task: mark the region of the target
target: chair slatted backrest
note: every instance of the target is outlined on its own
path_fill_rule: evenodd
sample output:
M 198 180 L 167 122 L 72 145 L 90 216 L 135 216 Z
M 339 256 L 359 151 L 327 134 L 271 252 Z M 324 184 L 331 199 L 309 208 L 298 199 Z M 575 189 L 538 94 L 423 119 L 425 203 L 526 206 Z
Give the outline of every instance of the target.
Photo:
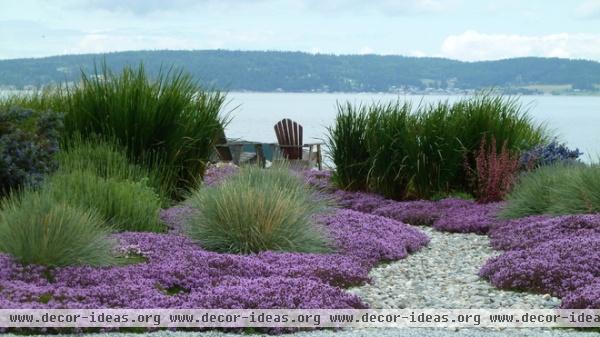
M 278 142 L 281 148 L 282 153 L 285 159 L 292 160 L 302 159 L 303 130 L 302 126 L 291 120 L 286 118 L 278 122 L 274 127 Z
M 223 129 L 221 129 L 218 135 L 217 140 L 215 147 L 217 151 L 220 160 L 225 161 L 231 161 L 234 159 L 233 158 L 230 147 L 227 145 L 228 141 L 225 135 L 225 133 Z

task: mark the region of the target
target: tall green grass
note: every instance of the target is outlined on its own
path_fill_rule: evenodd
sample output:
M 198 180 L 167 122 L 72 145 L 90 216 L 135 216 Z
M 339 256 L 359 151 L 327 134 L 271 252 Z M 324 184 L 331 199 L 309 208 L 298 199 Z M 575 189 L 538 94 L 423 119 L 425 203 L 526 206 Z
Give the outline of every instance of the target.
M 98 216 L 93 212 L 57 201 L 49 194 L 27 190 L 20 194 L 13 194 L 1 204 L 0 211 L 0 251 L 12 255 L 15 259 L 24 264 L 35 264 L 49 266 L 90 265 L 96 266 L 113 264 L 115 260 L 112 255 L 112 250 L 116 242 L 109 237 L 109 230 Z
M 217 186 L 200 189 L 187 201 L 197 212 L 190 218 L 186 226 L 186 233 L 206 249 L 220 252 L 241 253 L 253 253 L 268 250 L 302 252 L 324 252 L 329 250 L 328 238 L 323 229 L 315 224 L 313 216 L 325 210 L 328 203 L 321 198 L 317 198 L 309 187 L 298 177 L 290 174 L 287 168 L 273 168 L 266 170 L 255 167 L 243 167 L 238 173 Z
M 136 68 L 126 67 L 119 73 L 114 73 L 103 64 L 90 74 L 82 72 L 80 84 L 73 86 L 62 86 L 29 95 L 19 95 L 5 98 L 0 105 L 16 105 L 44 110 L 50 108 L 56 111 L 65 112 L 65 139 L 80 134 L 103 138 L 110 141 L 114 141 L 127 150 L 128 156 L 136 162 L 160 173 L 163 186 L 175 198 L 181 198 L 184 194 L 198 186 L 220 131 L 227 120 L 219 113 L 225 101 L 225 95 L 218 91 L 209 91 L 199 86 L 188 73 L 173 70 L 161 71 L 155 78 L 149 78 L 142 64 Z
M 39 111 L 44 111 L 49 110 L 59 112 L 64 112 L 67 105 L 66 101 L 67 97 L 64 93 L 63 87 L 59 86 L 48 86 L 43 89 L 30 92 L 7 95 L 0 98 L 0 109 L 6 110 L 15 107 L 19 107 Z
M 375 191 L 387 197 L 400 199 L 406 196 L 410 183 L 413 163 L 411 159 L 415 158 L 414 117 L 411 113 L 411 104 L 395 102 L 386 104 L 373 104 L 369 109 L 367 129 L 367 147 L 370 155 L 368 176 L 369 186 Z
M 544 166 L 523 175 L 514 189 L 508 196 L 506 205 L 499 215 L 504 218 L 517 218 L 531 215 L 546 214 L 556 215 L 590 213 L 600 213 L 600 164 L 595 163 L 590 165 L 582 164 L 557 164 Z
M 394 199 L 419 198 L 430 198 L 435 195 L 474 191 L 467 173 L 475 170 L 475 155 L 483 139 L 490 143 L 494 137 L 497 144 L 506 144 L 507 149 L 515 153 L 548 141 L 550 135 L 544 126 L 534 123 L 517 99 L 483 94 L 460 100 L 455 103 L 441 102 L 430 104 L 421 104 L 416 107 L 399 101 L 390 103 L 375 102 L 368 106 L 354 106 L 350 102 L 340 106 L 334 126 L 329 128 L 328 143 L 336 170 L 334 177 L 345 177 L 334 181 L 342 188 L 347 188 L 352 181 L 360 181 L 359 188 L 379 193 Z M 355 162 L 353 153 L 358 154 Z
M 367 146 L 367 134 L 368 112 L 367 107 L 362 105 L 354 106 L 349 103 L 336 105 L 338 111 L 335 122 L 335 127 L 329 127 L 326 142 L 329 150 L 328 154 L 332 162 L 336 163 L 336 169 L 332 178 L 337 185 L 349 190 L 363 190 L 367 188 L 367 177 L 369 169 L 369 160 L 370 156 Z
M 550 141 L 552 139 L 550 131 L 544 125 L 534 122 L 527 110 L 520 102 L 518 98 L 493 95 L 487 93 L 467 99 L 461 100 L 452 105 L 451 111 L 452 125 L 454 136 L 459 142 L 461 151 L 466 157 L 469 168 L 474 169 L 476 153 L 483 139 L 490 144 L 495 137 L 498 154 L 502 147 L 505 143 L 508 151 L 516 153 Z M 468 185 L 467 177 L 457 168 L 451 185 L 458 187 Z

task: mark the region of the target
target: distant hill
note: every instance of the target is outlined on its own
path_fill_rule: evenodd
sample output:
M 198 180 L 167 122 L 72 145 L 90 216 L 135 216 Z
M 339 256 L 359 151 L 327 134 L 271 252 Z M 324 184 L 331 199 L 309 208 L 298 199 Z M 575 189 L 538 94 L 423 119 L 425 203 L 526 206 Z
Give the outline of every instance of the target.
M 160 67 L 174 66 L 183 68 L 207 86 L 233 91 L 333 92 L 338 91 L 352 92 L 425 91 L 450 92 L 465 90 L 478 90 L 492 87 L 510 92 L 533 93 L 545 92 L 572 93 L 599 91 L 600 85 L 600 62 L 551 58 L 520 58 L 480 62 L 464 62 L 440 58 L 422 58 L 398 56 L 363 55 L 330 55 L 293 52 L 203 50 L 199 51 L 136 51 L 99 54 L 71 55 L 29 59 L 0 60 L 0 88 L 23 88 L 77 80 L 81 69 L 88 72 L 93 68 L 93 63 L 105 60 L 111 68 L 117 70 L 127 64 L 137 65 L 142 60 L 150 73 L 156 73 Z

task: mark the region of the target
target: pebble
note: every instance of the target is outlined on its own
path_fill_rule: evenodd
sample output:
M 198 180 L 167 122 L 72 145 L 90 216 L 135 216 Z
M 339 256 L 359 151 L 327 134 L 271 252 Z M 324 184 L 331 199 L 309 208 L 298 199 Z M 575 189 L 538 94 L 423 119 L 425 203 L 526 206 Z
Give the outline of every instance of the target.
M 430 236 L 431 240 L 428 246 L 402 260 L 374 268 L 370 273 L 373 283 L 349 290 L 358 295 L 373 308 L 410 308 L 414 309 L 427 308 L 469 309 L 482 308 L 517 308 L 521 309 L 538 308 L 553 308 L 560 305 L 560 300 L 548 294 L 535 294 L 500 290 L 492 286 L 487 280 L 481 279 L 478 275 L 479 268 L 491 257 L 500 253 L 490 248 L 488 237 L 474 234 L 459 234 L 440 232 L 428 227 L 419 227 Z

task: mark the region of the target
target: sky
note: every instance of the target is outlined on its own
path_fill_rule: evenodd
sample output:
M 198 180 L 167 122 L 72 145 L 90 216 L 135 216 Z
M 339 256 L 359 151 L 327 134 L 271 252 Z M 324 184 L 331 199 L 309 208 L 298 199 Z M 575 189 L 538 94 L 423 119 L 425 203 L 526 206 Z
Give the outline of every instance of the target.
M 525 56 L 557 57 L 600 60 L 600 0 L 113 0 L 0 0 L 0 59 L 10 59 L 81 53 L 97 53 L 130 50 L 184 49 L 279 50 L 335 54 L 373 54 L 442 57 L 467 61 L 491 60 Z

